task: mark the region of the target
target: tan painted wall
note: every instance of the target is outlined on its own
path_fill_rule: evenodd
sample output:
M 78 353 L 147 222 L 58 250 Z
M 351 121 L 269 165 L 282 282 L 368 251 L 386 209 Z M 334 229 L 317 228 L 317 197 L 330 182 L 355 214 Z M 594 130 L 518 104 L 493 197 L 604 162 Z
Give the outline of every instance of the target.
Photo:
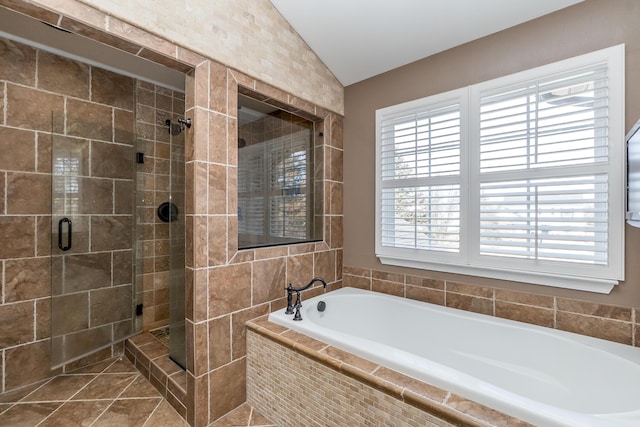
M 113 16 L 207 57 L 218 61 L 306 100 L 338 113 L 343 114 L 343 87 L 327 68 L 268 0 L 195 0 L 177 2 L 172 0 L 127 1 L 82 0 L 78 2 L 69 0 L 33 0 L 38 4 L 77 17 L 88 23 L 105 18 L 95 13 L 94 8 Z M 76 7 L 79 2 L 92 7 L 85 9 Z M 98 28 L 102 27 L 101 22 L 94 22 Z M 117 19 L 111 25 L 118 25 Z
M 519 284 L 464 276 L 455 276 L 381 265 L 375 256 L 374 232 L 375 162 L 375 110 L 381 108 L 476 83 L 621 43 L 626 43 L 626 130 L 640 117 L 640 3 L 636 0 L 588 0 L 574 6 L 472 42 L 372 78 L 345 88 L 344 157 L 344 265 L 461 281 L 466 283 L 595 301 L 605 304 L 640 307 L 640 230 L 626 226 L 626 282 L 616 287 L 610 295 L 600 295 L 548 287 Z

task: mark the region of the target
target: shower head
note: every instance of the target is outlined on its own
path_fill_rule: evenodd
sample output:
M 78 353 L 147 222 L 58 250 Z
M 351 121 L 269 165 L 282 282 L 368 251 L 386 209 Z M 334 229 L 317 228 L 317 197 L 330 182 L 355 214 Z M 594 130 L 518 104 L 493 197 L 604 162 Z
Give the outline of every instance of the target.
M 169 133 L 172 135 L 176 135 L 180 133 L 186 127 L 191 128 L 192 121 L 189 117 L 185 119 L 177 119 L 177 123 L 172 123 L 171 119 L 166 119 L 165 124 L 169 129 Z

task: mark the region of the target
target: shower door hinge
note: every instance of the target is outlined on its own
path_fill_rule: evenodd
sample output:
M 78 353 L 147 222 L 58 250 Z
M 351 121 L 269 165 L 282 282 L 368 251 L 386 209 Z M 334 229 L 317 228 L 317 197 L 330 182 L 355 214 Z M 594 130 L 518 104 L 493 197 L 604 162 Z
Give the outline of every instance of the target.
M 137 304 L 136 307 L 136 315 L 139 316 L 143 314 L 143 304 Z

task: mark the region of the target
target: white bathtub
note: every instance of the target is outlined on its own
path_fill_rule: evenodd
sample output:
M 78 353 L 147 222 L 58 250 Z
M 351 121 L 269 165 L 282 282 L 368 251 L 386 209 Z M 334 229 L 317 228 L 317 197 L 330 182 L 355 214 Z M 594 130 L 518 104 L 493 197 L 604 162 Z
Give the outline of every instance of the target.
M 539 426 L 620 427 L 640 427 L 640 348 L 550 329 L 352 288 L 345 288 L 303 301 L 302 321 L 296 322 L 282 310 L 270 314 L 269 320 L 390 368 Z M 316 305 L 320 300 L 326 303 L 325 312 L 319 312 Z

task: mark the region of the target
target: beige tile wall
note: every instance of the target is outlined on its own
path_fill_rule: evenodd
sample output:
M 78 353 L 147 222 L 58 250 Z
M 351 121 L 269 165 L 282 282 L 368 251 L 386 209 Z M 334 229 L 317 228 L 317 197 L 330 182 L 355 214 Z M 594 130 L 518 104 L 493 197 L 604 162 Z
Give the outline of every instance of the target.
M 427 277 L 400 274 L 345 265 L 343 275 L 343 285 L 380 292 L 445 306 L 567 331 L 635 346 L 640 345 L 640 329 L 637 309 L 593 303 L 552 296 L 534 294 L 434 279 Z
M 341 286 L 342 264 L 342 199 L 339 191 L 333 192 L 328 189 L 341 187 L 342 121 L 338 116 L 271 86 L 214 62 L 207 61 L 197 66 L 193 77 L 187 80 L 187 116 L 194 118 L 194 126 L 187 134 L 186 148 L 187 216 L 187 293 L 187 392 L 187 412 L 189 422 L 195 425 L 208 425 L 246 400 L 246 373 L 245 321 L 286 305 L 284 289 L 289 282 L 299 286 L 320 275 L 334 288 Z M 324 237 L 322 242 L 238 251 L 237 234 L 237 99 L 239 87 L 248 89 L 269 102 L 277 103 L 295 114 L 314 116 L 320 121 L 317 130 L 324 132 L 320 147 L 324 160 L 318 181 L 324 183 Z M 322 291 L 316 287 L 310 294 Z
M 37 0 L 36 3 L 48 6 L 55 4 L 56 9 L 100 27 L 104 26 L 125 39 L 135 37 L 144 41 L 139 43 L 161 53 L 171 55 L 175 54 L 175 45 L 185 47 L 199 54 L 230 66 L 269 84 L 295 94 L 299 97 L 336 112 L 343 113 L 343 88 L 335 77 L 268 0 L 194 0 L 180 5 L 170 0 L 158 0 L 151 2 L 137 2 L 134 7 L 130 2 L 106 2 L 99 0 L 58 0 L 54 2 Z M 155 36 L 140 33 L 129 24 L 142 28 Z M 106 23 L 102 14 L 95 14 L 95 8 L 107 12 Z

